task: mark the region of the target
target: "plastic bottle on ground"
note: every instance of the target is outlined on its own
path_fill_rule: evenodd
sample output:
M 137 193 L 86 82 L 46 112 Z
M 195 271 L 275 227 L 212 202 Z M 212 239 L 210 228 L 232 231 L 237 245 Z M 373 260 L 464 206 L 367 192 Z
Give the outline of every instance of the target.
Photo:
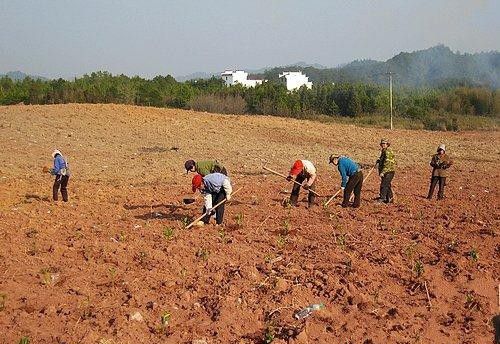
M 320 304 L 312 304 L 308 306 L 297 312 L 294 316 L 297 320 L 300 320 L 309 317 L 313 312 L 324 308 L 326 306 L 322 303 L 318 303 Z

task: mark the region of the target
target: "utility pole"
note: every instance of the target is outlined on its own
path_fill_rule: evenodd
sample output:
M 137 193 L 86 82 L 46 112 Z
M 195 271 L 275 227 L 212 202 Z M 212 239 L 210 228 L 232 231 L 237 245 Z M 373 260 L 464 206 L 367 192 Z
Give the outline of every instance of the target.
M 390 129 L 393 130 L 393 104 L 392 87 L 392 72 L 388 72 L 387 74 L 389 75 L 390 91 Z

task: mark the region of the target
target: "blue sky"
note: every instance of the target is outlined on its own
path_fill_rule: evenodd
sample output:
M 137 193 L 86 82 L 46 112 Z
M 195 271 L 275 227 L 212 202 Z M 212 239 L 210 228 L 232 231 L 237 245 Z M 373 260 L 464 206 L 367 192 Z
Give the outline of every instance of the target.
M 232 0 L 180 1 L 78 0 L 0 0 L 0 73 L 15 70 L 50 77 L 72 77 L 98 70 L 150 77 L 160 74 L 182 75 L 200 71 L 221 71 L 227 68 L 256 68 L 289 64 L 299 61 L 334 66 L 357 59 L 371 59 L 385 60 L 400 52 L 422 49 L 441 43 L 461 52 L 500 50 L 500 1 L 496 0 L 344 0 L 260 0 L 244 1 Z

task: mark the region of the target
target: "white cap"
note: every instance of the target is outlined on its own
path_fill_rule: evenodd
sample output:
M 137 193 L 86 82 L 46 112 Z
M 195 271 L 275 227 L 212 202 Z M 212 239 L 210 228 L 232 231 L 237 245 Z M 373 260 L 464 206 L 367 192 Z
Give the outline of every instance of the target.
M 60 151 L 57 149 L 55 149 L 52 154 L 52 156 L 54 159 L 57 154 L 58 154 L 62 155 Z
M 446 151 L 446 147 L 445 144 L 441 144 L 439 145 L 437 150 L 441 150 Z

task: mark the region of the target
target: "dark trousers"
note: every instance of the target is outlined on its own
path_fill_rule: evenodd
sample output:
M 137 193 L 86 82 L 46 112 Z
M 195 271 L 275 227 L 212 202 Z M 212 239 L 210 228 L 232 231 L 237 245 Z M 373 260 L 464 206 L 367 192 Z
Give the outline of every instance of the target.
M 363 181 L 363 175 L 362 171 L 358 171 L 357 173 L 349 177 L 347 184 L 345 188 L 343 198 L 342 207 L 347 207 L 349 204 L 349 200 L 352 192 L 354 191 L 354 197 L 355 195 L 353 206 L 356 208 L 360 206 L 361 198 L 361 192 Z
M 212 205 L 213 207 L 220 202 L 226 198 L 226 194 L 223 188 L 222 187 L 219 193 L 211 193 L 212 199 Z M 223 223 L 224 212 L 225 208 L 225 203 L 223 203 L 215 209 L 216 221 L 219 225 Z M 210 214 L 203 218 L 203 222 L 207 224 L 209 223 L 211 214 L 210 216 Z M 206 212 L 207 209 L 204 207 L 202 212 Z
M 301 187 L 302 186 L 295 183 L 294 184 L 291 194 L 290 199 L 290 204 L 294 206 L 297 205 L 299 194 Z M 297 176 L 295 180 L 297 183 L 301 184 L 308 178 L 302 173 L 298 175 Z M 315 197 L 314 193 L 310 192 L 309 191 L 308 198 L 308 205 L 312 205 L 315 199 Z M 313 191 L 315 190 L 315 181 L 310 187 L 309 189 Z
M 384 174 L 385 175 L 381 178 L 380 191 L 380 199 L 386 203 L 391 202 L 393 198 L 392 185 L 391 185 L 395 172 L 389 172 Z
M 444 191 L 446 183 L 446 177 L 433 176 L 431 179 L 431 182 L 428 195 L 427 197 L 428 199 L 432 199 L 432 198 L 436 185 L 439 184 L 438 195 L 438 199 L 443 199 L 444 197 Z
M 60 188 L 62 196 L 64 202 L 68 202 L 68 196 L 67 187 L 69 179 L 69 176 L 57 175 L 56 174 L 55 180 L 53 186 L 53 200 L 56 201 L 58 200 L 58 196 L 59 188 Z

